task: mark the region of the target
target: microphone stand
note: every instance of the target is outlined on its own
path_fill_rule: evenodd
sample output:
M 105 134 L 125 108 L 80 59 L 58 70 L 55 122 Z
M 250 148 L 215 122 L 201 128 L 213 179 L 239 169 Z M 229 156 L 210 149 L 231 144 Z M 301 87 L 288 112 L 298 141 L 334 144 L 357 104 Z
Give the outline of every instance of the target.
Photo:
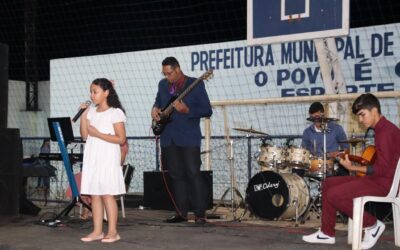
M 326 178 L 327 160 L 327 153 L 326 138 L 326 134 L 328 131 L 328 121 L 321 120 L 321 129 L 323 133 L 323 171 L 322 180 L 320 183 L 318 180 L 319 185 Z M 302 224 L 304 224 L 307 217 L 312 209 L 318 210 L 318 209 L 315 203 L 319 200 L 322 200 L 322 196 L 321 192 L 319 192 L 319 196 L 312 200 L 311 201 L 306 210 L 301 217 L 300 222 Z M 314 150 L 317 155 L 316 145 L 314 140 Z M 322 214 L 319 211 L 318 214 Z M 297 224 L 297 219 L 296 220 L 296 226 Z M 297 214 L 296 217 L 297 218 Z
M 328 123 L 322 122 L 321 124 L 321 128 L 323 132 L 323 180 L 325 180 L 326 176 L 326 166 L 327 160 L 326 155 L 327 157 L 326 138 L 326 134 L 328 130 Z

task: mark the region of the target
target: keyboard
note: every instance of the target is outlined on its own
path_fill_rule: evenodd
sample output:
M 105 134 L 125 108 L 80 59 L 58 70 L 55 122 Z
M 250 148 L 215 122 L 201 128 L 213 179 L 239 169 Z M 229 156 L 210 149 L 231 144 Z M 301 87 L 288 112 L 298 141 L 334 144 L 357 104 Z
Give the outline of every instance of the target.
M 62 155 L 59 153 L 40 153 L 38 158 L 43 160 L 56 161 L 62 161 Z M 71 154 L 68 154 L 70 160 L 74 162 L 81 162 L 83 159 L 83 154 L 81 153 L 75 153 Z

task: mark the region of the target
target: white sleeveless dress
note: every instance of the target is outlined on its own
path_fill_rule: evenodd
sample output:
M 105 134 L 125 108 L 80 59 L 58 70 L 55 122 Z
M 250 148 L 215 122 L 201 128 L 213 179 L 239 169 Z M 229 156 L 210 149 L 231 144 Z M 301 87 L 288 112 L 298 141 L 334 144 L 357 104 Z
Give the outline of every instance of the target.
M 84 150 L 81 189 L 81 194 L 94 195 L 117 195 L 126 193 L 122 170 L 120 165 L 121 155 L 120 145 L 104 141 L 96 137 L 88 136 Z M 113 124 L 126 121 L 126 117 L 122 110 L 117 108 L 110 108 L 102 112 L 97 112 L 95 107 L 90 107 L 87 116 L 89 123 L 103 133 L 114 135 L 115 133 Z

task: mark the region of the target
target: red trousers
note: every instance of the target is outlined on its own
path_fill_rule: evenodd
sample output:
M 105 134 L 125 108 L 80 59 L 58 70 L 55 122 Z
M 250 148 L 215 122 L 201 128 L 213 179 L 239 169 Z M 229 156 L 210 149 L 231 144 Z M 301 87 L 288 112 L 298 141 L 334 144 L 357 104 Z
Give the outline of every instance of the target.
M 334 177 L 329 177 L 324 180 L 322 186 L 322 208 L 321 229 L 323 233 L 332 237 L 335 236 L 336 212 L 339 211 L 352 218 L 353 212 L 353 198 L 369 195 L 376 196 L 385 196 L 389 191 L 388 189 L 378 184 L 369 176 L 364 177 L 348 176 L 336 176 Z M 363 223 L 363 227 L 373 226 L 376 222 L 376 218 L 367 212 L 364 212 Z

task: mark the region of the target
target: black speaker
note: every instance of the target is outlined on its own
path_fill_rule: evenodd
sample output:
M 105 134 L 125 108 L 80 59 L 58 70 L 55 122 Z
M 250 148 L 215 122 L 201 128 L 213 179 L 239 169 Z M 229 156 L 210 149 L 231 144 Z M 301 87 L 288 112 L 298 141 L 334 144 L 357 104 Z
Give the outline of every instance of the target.
M 157 171 L 153 171 L 149 172 L 143 172 L 144 192 L 143 203 L 145 207 L 149 207 L 153 209 L 166 210 L 175 210 L 174 206 L 166 189 L 164 183 L 163 172 Z M 206 185 L 207 201 L 207 209 L 211 209 L 213 206 L 213 176 L 212 171 L 201 171 L 202 176 Z M 174 195 L 173 193 L 170 176 L 169 177 L 168 171 L 164 171 L 166 180 L 168 187 L 169 191 Z
M 0 205 L 0 215 L 9 215 L 11 216 L 18 215 L 19 211 L 19 204 L 21 180 L 22 152 L 22 142 L 21 142 L 19 129 L 10 129 L 0 128 Z
M 7 45 L 3 44 L 0 43 L 0 90 L 1 88 L 0 95 L 0 128 L 6 128 L 7 126 L 8 104 L 8 52 L 9 50 Z

